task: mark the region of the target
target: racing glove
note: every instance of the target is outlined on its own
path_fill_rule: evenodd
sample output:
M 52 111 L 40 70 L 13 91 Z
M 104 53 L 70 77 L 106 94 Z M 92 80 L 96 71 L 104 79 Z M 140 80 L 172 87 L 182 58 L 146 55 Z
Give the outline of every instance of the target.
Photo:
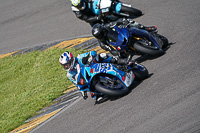
M 87 56 L 82 58 L 82 63 L 86 65 L 89 65 L 93 62 L 94 58 L 91 54 L 90 52 Z

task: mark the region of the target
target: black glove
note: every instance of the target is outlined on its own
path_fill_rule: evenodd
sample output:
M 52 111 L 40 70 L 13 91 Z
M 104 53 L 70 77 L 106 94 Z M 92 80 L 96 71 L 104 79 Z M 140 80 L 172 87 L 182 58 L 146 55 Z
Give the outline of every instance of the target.
M 130 23 L 134 23 L 135 21 L 133 19 L 129 19 L 128 17 L 127 21 Z
M 128 19 L 124 18 L 120 18 L 116 21 L 118 25 L 123 24 L 125 25 L 129 23 Z
M 82 63 L 86 65 L 88 64 L 89 65 L 93 62 L 94 58 L 90 53 L 87 55 L 87 56 L 82 58 Z
M 112 28 L 116 26 L 117 24 L 117 22 L 111 22 L 110 24 L 109 22 L 109 27 Z
M 124 19 L 123 24 L 126 25 L 130 22 L 126 19 Z

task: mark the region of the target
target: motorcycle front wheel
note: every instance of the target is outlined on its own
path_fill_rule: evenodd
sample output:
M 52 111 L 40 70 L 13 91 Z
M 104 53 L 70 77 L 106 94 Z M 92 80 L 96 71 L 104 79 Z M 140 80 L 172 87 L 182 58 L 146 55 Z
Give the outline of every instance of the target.
M 147 78 L 148 78 L 149 74 L 148 75 L 148 71 L 146 67 L 140 64 L 136 64 L 133 69 L 133 72 L 135 76 L 135 80 L 137 81 L 141 81 Z
M 142 15 L 142 12 L 139 10 L 131 7 L 123 6 L 122 4 L 121 8 L 121 12 L 130 14 L 131 16 L 131 14 L 138 17 Z
M 97 81 L 95 85 L 94 86 L 97 91 L 109 96 L 122 96 L 128 93 L 129 91 L 128 87 L 126 87 L 122 81 L 116 77 L 112 75 L 108 74 L 104 74 L 106 75 L 102 75 L 98 77 L 96 81 Z
M 166 48 L 169 44 L 168 39 L 165 37 L 159 34 L 156 35 L 162 40 L 163 44 L 162 48 Z

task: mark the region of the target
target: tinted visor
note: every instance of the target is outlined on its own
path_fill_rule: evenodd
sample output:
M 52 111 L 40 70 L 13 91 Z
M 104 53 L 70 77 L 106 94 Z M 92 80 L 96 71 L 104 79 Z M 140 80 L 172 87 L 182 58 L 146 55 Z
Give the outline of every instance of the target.
M 64 67 L 65 71 L 66 70 L 70 69 L 72 66 L 71 66 L 73 62 L 73 58 L 72 58 L 66 63 L 61 65 Z
M 71 64 L 72 63 L 66 63 L 62 65 L 64 68 L 65 70 L 66 68 L 66 70 L 70 68 Z
M 83 10 L 84 9 L 84 5 L 82 0 L 76 7 L 77 8 L 80 10 Z

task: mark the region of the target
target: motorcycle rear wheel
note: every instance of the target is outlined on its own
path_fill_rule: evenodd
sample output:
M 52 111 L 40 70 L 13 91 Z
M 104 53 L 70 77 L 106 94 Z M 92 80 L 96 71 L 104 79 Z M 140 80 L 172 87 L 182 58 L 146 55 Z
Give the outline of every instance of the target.
M 121 9 L 121 10 L 123 13 L 127 13 L 131 15 L 131 14 L 135 16 L 137 16 L 137 17 L 142 15 L 142 12 L 139 10 L 131 7 L 123 6 L 122 4 Z
M 103 75 L 99 77 L 98 76 L 97 82 L 94 86 L 97 91 L 109 96 L 122 96 L 128 93 L 129 91 L 128 87 L 125 86 L 123 82 L 122 84 L 122 81 L 115 77 L 115 76 L 108 74 L 104 75 Z M 103 81 L 102 79 L 107 79 Z M 110 83 L 109 81 L 110 79 Z
M 156 56 L 163 55 L 165 53 L 164 50 L 156 48 L 153 46 L 147 45 L 149 44 L 145 45 L 145 42 L 137 41 L 136 43 L 135 41 L 133 48 L 134 46 L 135 50 L 143 54 L 146 54 Z

